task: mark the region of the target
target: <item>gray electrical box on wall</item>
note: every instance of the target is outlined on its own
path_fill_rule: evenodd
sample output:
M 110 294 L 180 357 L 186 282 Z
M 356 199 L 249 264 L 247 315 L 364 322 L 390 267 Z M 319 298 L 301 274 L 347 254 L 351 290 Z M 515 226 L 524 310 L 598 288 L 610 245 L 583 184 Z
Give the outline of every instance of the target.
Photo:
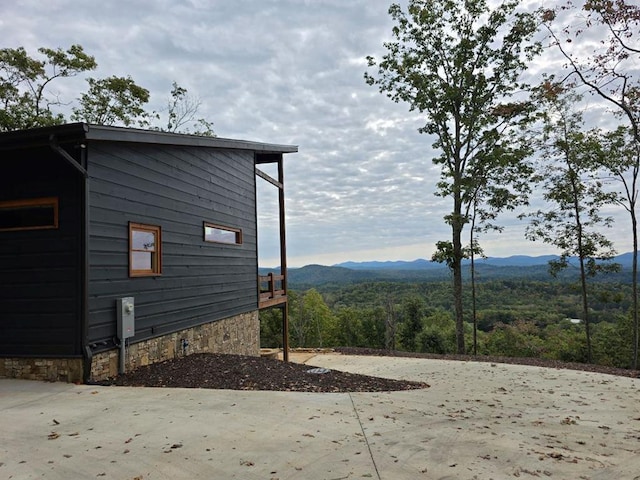
M 135 336 L 135 320 L 134 297 L 124 297 L 117 300 L 117 334 L 120 341 Z

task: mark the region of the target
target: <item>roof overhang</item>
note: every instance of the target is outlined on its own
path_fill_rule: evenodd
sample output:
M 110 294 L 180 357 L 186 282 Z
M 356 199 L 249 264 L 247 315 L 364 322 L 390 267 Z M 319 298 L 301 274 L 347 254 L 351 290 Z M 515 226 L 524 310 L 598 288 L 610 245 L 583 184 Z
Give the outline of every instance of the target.
M 222 149 L 247 150 L 255 152 L 280 154 L 298 152 L 298 146 L 266 143 L 215 137 L 211 137 L 120 127 L 93 125 L 82 123 L 63 124 L 63 125 L 0 133 L 0 150 L 49 145 L 54 136 L 58 144 L 84 142 L 126 142 L 146 144 L 186 146 Z

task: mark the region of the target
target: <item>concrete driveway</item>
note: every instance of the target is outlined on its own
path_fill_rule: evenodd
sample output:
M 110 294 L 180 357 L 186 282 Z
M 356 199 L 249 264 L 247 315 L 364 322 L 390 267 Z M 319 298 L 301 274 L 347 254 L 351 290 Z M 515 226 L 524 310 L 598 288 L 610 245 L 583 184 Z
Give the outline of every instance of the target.
M 310 365 L 380 376 L 424 381 L 432 385 L 429 389 L 381 393 L 309 393 L 79 386 L 66 384 L 0 379 L 0 479 L 46 478 L 51 479 L 99 478 L 112 479 L 364 479 L 488 479 L 527 478 L 586 479 L 640 479 L 640 380 L 607 375 L 524 366 L 405 358 L 367 357 L 320 354 L 305 360 Z

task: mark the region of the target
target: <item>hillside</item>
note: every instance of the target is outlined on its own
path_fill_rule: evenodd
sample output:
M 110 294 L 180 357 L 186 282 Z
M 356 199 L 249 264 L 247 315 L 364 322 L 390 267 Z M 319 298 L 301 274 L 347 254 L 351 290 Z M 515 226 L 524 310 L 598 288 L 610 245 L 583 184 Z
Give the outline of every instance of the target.
M 299 268 L 290 268 L 288 279 L 290 289 L 301 290 L 328 284 L 349 284 L 372 281 L 394 281 L 398 282 L 429 281 L 445 281 L 450 279 L 450 271 L 445 265 L 421 259 L 409 262 L 405 261 L 385 262 L 346 262 L 332 266 L 310 265 Z M 559 257 L 554 255 L 535 256 L 518 255 L 504 258 L 492 257 L 476 260 L 476 279 L 480 282 L 493 280 L 516 279 L 523 279 L 539 281 L 575 281 L 578 275 L 577 259 L 570 261 L 574 266 L 567 269 L 554 278 L 548 273 L 548 262 Z M 600 282 L 630 282 L 630 271 L 633 253 L 629 252 L 616 257 L 614 261 L 622 266 L 621 272 L 601 275 L 595 279 Z M 470 275 L 470 262 L 466 260 L 464 274 L 468 281 Z M 274 269 L 260 269 L 262 274 Z

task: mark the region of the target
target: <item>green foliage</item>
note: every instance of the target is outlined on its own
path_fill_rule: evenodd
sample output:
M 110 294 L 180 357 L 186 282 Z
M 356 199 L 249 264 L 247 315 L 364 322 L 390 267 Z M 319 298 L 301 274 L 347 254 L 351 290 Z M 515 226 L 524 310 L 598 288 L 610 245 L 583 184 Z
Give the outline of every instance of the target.
M 438 354 L 457 353 L 456 326 L 452 313 L 452 301 L 449 283 L 443 282 L 411 283 L 407 282 L 368 282 L 343 286 L 327 285 L 305 292 L 302 298 L 295 291 L 290 291 L 291 346 L 320 346 L 320 338 L 324 347 L 348 346 L 384 349 L 386 345 L 389 311 L 396 311 L 398 316 L 397 349 Z M 588 356 L 584 323 L 573 324 L 569 319 L 578 317 L 581 310 L 581 293 L 573 283 L 519 280 L 484 281 L 478 284 L 477 305 L 479 316 L 478 355 L 537 357 L 562 361 L 587 362 Z M 593 323 L 593 360 L 598 363 L 620 367 L 630 367 L 632 358 L 632 339 L 633 324 L 630 300 L 631 284 L 601 283 L 593 292 L 590 313 Z M 261 313 L 262 345 L 281 345 L 281 318 L 278 313 Z M 468 346 L 473 333 L 471 322 L 465 321 L 464 332 Z
M 41 59 L 31 58 L 23 47 L 0 49 L 0 132 L 61 124 L 67 120 L 60 110 L 69 103 L 50 93 L 54 81 L 75 76 L 81 73 L 93 70 L 98 66 L 93 56 L 86 55 L 81 45 L 72 45 L 68 50 L 43 48 L 38 49 Z M 103 125 L 151 127 L 153 121 L 161 117 L 155 112 L 148 112 L 144 107 L 149 101 L 149 91 L 135 83 L 130 76 L 122 77 L 111 76 L 103 79 L 87 78 L 88 90 L 80 94 L 70 116 L 71 120 Z M 215 136 L 213 124 L 202 118 L 195 119 L 200 103 L 189 96 L 186 89 L 173 82 L 168 109 L 167 128 L 161 130 L 205 136 Z
M 375 348 L 381 349 L 385 348 L 385 331 L 386 313 L 384 307 L 378 307 L 371 309 L 367 309 L 363 312 L 362 328 L 363 326 L 363 344 Z
M 599 364 L 625 368 L 633 368 L 633 357 L 634 353 L 633 344 L 629 339 L 633 339 L 633 320 L 632 315 L 626 315 L 619 318 L 617 322 L 601 322 L 594 327 L 593 338 L 593 350 L 594 362 Z
M 599 178 L 602 165 L 603 150 L 599 135 L 593 131 L 584 133 L 582 118 L 573 108 L 579 98 L 576 94 L 564 93 L 562 87 L 547 80 L 539 90 L 540 103 L 545 107 L 543 117 L 543 135 L 540 141 L 542 157 L 547 163 L 539 169 L 538 179 L 544 190 L 544 198 L 549 204 L 549 210 L 540 210 L 530 215 L 531 221 L 525 235 L 532 240 L 541 240 L 561 250 L 560 259 L 548 262 L 552 275 L 569 267 L 569 257 L 578 257 L 582 303 L 581 317 L 585 324 L 588 361 L 592 357 L 587 280 L 600 272 L 617 269 L 617 265 L 601 261 L 611 259 L 615 254 L 612 243 L 598 228 L 611 226 L 613 219 L 599 215 L 602 208 L 615 202 L 618 198 L 617 194 L 607 191 Z
M 289 296 L 290 305 L 289 310 L 289 319 L 291 347 L 327 347 L 335 344 L 337 332 L 337 320 L 318 291 L 314 289 L 306 291 L 301 298 L 294 294 L 290 293 Z
M 505 1 L 492 10 L 485 0 L 410 0 L 406 12 L 397 4 L 391 5 L 389 12 L 395 23 L 392 31 L 393 41 L 384 44 L 387 52 L 380 61 L 368 56 L 369 67 L 378 67 L 375 76 L 365 73 L 365 79 L 394 101 L 408 103 L 410 109 L 425 114 L 425 125 L 418 130 L 436 138 L 433 147 L 442 153 L 432 161 L 442 169 L 436 195 L 452 199 L 452 210 L 444 219 L 452 228 L 452 240 L 438 243 L 437 260 L 446 262 L 452 270 L 456 318 L 457 351 L 464 354 L 464 331 L 462 301 L 462 261 L 466 254 L 462 246 L 461 235 L 473 205 L 484 203 L 487 219 L 493 219 L 495 212 L 508 207 L 527 194 L 529 169 L 522 160 L 531 152 L 526 144 L 518 142 L 512 133 L 528 121 L 532 103 L 511 101 L 509 97 L 526 87 L 519 82 L 519 76 L 526 68 L 526 62 L 540 51 L 540 45 L 530 42 L 537 29 L 537 21 L 533 16 L 516 12 L 518 1 Z
M 417 296 L 413 296 L 405 299 L 401 305 L 400 322 L 398 328 L 398 337 L 401 348 L 408 351 L 417 351 L 418 347 L 417 341 L 417 337 L 423 328 L 423 321 L 425 305 L 423 300 Z
M 23 47 L 0 49 L 0 132 L 60 124 L 64 122 L 64 115 L 53 110 L 64 103 L 61 99 L 49 93 L 49 86 L 58 79 L 72 77 L 82 72 L 92 70 L 97 67 L 94 57 L 87 55 L 80 45 L 72 45 L 68 50 L 43 48 L 38 49 L 42 59 L 31 58 Z
M 349 307 L 342 307 L 337 311 L 336 316 L 337 319 L 335 332 L 333 336 L 334 340 L 331 346 L 340 346 L 361 347 L 385 349 L 386 313 L 382 307 L 364 309 Z
M 260 344 L 261 348 L 283 348 L 283 328 L 282 309 L 278 308 L 270 308 L 268 309 L 260 310 L 259 314 L 260 326 Z
M 450 313 L 442 310 L 438 310 L 424 318 L 424 326 L 418 335 L 416 341 L 418 351 L 423 353 L 444 354 L 456 353 L 455 323 Z
M 149 114 L 145 111 L 144 106 L 149 100 L 149 91 L 137 85 L 131 77 L 111 77 L 100 79 L 88 78 L 87 82 L 89 86 L 88 91 L 79 97 L 79 107 L 74 108 L 71 117 L 72 121 L 83 121 L 89 123 L 101 125 L 122 125 L 128 127 L 134 125 L 144 127 L 149 125 Z
M 539 337 L 536 326 L 527 322 L 521 321 L 517 321 L 509 325 L 498 324 L 493 332 L 487 339 L 485 343 L 486 352 L 491 355 L 497 355 L 513 357 L 540 357 L 543 351 L 543 340 Z

